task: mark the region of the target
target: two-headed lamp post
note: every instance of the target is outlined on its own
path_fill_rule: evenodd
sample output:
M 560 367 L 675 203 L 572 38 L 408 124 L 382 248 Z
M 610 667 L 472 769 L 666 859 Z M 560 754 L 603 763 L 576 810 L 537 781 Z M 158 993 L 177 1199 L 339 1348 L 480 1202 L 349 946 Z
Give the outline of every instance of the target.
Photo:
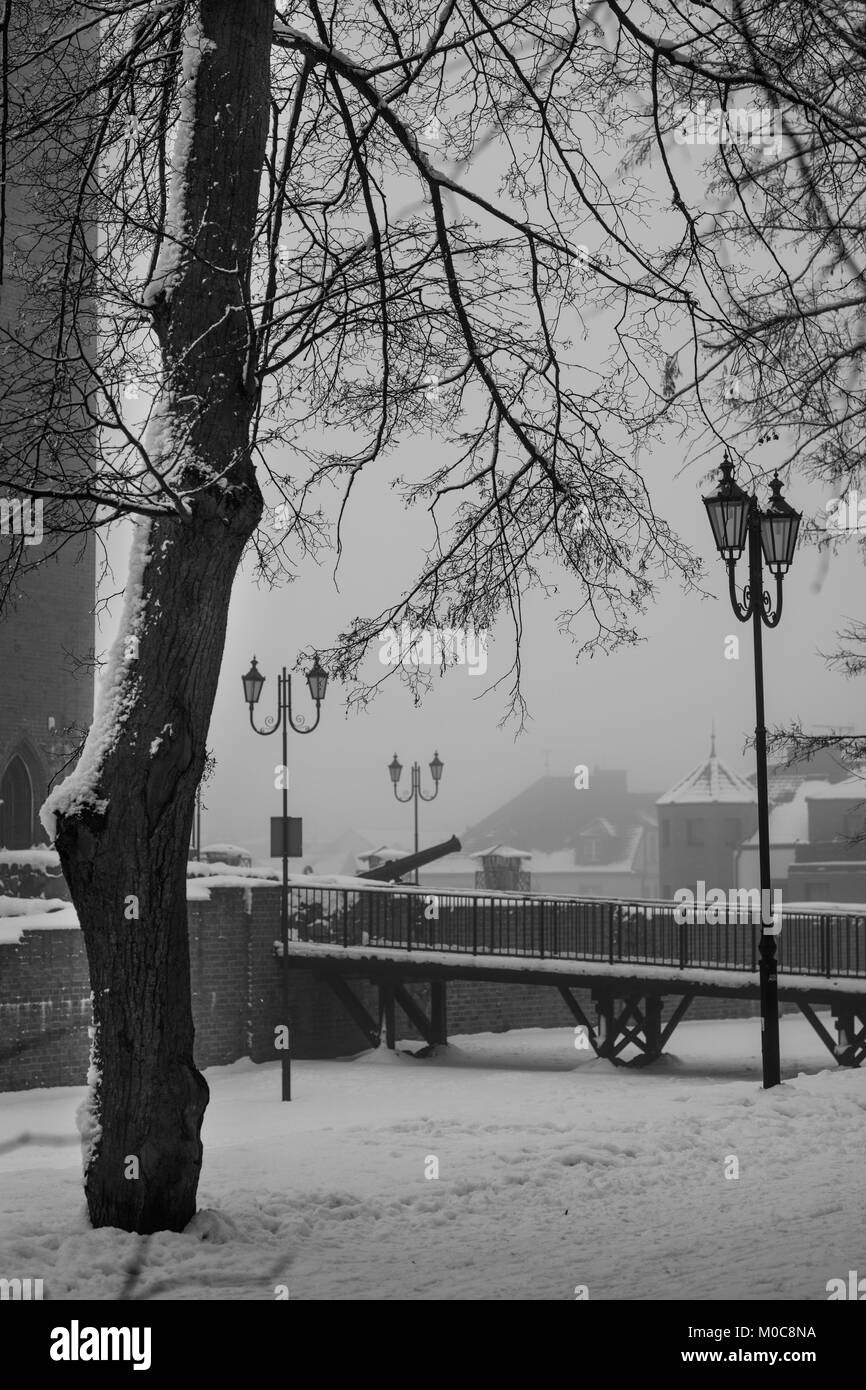
M 776 941 L 763 918 L 772 906 L 767 759 L 763 677 L 762 626 L 777 627 L 782 613 L 782 581 L 792 562 L 802 516 L 782 496 L 782 485 L 777 474 L 770 485 L 771 497 L 768 507 L 762 511 L 754 494 L 746 494 L 734 480 L 732 463 L 726 453 L 721 469 L 722 479 L 716 494 L 703 498 L 717 548 L 728 569 L 730 602 L 737 618 L 744 623 L 751 619 L 753 628 L 756 717 L 755 739 L 757 770 L 759 865 L 761 898 L 760 979 L 763 1085 L 766 1090 L 780 1083 L 780 1057 Z M 740 601 L 735 582 L 735 565 L 748 544 L 748 581 Z M 763 563 L 775 578 L 775 599 L 764 588 Z
M 418 762 L 413 763 L 411 773 L 411 788 L 406 796 L 401 796 L 397 790 L 403 768 L 396 753 L 388 768 L 392 783 L 394 794 L 397 800 L 403 803 L 414 800 L 414 851 L 417 856 L 419 848 L 419 826 L 418 817 L 419 799 L 428 802 L 433 801 L 438 793 L 444 765 L 436 751 L 429 765 L 435 789 L 431 795 L 426 795 L 421 791 L 420 778 L 420 766 Z M 419 882 L 417 866 L 414 873 L 415 885 Z
M 282 1101 L 291 1101 L 291 1058 L 289 1018 L 288 887 L 288 762 L 287 738 L 289 726 L 298 734 L 310 734 L 319 724 L 321 705 L 325 697 L 329 674 L 321 667 L 317 653 L 313 666 L 306 674 L 308 688 L 316 706 L 315 720 L 309 727 L 301 716 L 296 724 L 292 717 L 291 677 L 284 666 L 278 680 L 277 715 L 266 717 L 263 730 L 256 728 L 253 715 L 266 679 L 258 670 L 256 658 L 252 659 L 251 668 L 242 678 L 245 700 L 248 705 L 251 728 L 258 734 L 268 735 L 282 729 L 282 863 L 281 934 L 283 957 L 283 1002 L 287 1035 L 285 1048 L 281 1050 L 282 1064 Z

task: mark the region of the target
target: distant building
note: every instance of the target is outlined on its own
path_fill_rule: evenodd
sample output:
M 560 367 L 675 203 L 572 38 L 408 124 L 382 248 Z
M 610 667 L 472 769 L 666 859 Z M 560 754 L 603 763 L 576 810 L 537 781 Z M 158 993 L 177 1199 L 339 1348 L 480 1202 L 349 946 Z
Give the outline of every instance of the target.
M 578 851 L 577 863 L 583 862 L 580 836 L 601 817 L 621 832 L 637 826 L 639 813 L 644 812 L 653 820 L 657 793 L 641 793 L 628 791 L 626 770 L 593 769 L 586 788 L 575 789 L 573 777 L 542 777 L 460 836 L 468 854 L 498 843 L 527 846 L 534 852 L 548 853 L 565 849 Z
M 866 901 L 866 819 L 866 777 L 852 776 L 850 767 L 843 764 L 828 750 L 823 750 L 812 758 L 770 768 L 768 775 L 771 887 L 781 889 L 784 901 L 856 903 Z M 737 855 L 737 886 L 752 887 L 759 883 L 758 840 L 756 831 L 741 847 Z
M 206 846 L 201 849 L 200 862 L 212 864 L 219 863 L 239 867 L 252 867 L 252 857 L 249 851 L 242 847 L 231 844 L 221 843 Z
M 852 771 L 849 766 L 841 763 L 833 753 L 825 749 L 817 752 L 814 756 L 795 760 L 788 764 L 771 765 L 768 769 L 768 795 L 771 806 L 792 799 L 798 789 L 806 783 L 836 783 L 846 780 Z M 747 781 L 756 786 L 757 772 L 748 773 Z
M 473 860 L 478 861 L 480 867 L 476 870 L 474 887 L 504 891 L 520 891 L 529 892 L 531 888 L 530 873 L 524 869 L 524 862 L 532 859 L 532 854 L 506 845 L 497 844 L 468 856 Z
M 53 782 L 72 770 L 74 754 L 92 722 L 94 687 L 94 608 L 96 597 L 96 547 L 92 536 L 67 536 L 52 523 L 52 502 L 45 502 L 42 535 L 23 542 L 13 523 L 21 524 L 21 496 L 8 486 L 17 479 L 17 463 L 0 457 L 0 590 L 4 603 L 0 619 L 0 850 L 25 850 L 48 841 L 37 814 Z M 3 284 L 0 293 L 0 360 L 13 367 L 0 373 L 0 410 L 6 432 L 19 417 L 31 359 L 14 342 L 32 340 L 46 305 L 57 310 L 57 294 L 46 288 L 34 295 L 33 276 L 51 271 L 57 257 L 62 265 L 67 252 L 67 227 L 51 227 L 39 189 L 50 192 L 51 179 L 72 153 L 45 136 L 27 154 L 22 146 L 5 171 Z M 60 464 L 67 477 L 73 477 L 88 449 L 88 420 L 81 417 L 76 457 L 71 448 L 61 447 Z M 26 31 L 29 46 L 37 7 L 7 7 L 13 30 Z M 86 333 L 86 315 L 76 320 L 80 338 L 66 366 L 76 378 L 76 352 L 94 353 L 96 341 Z M 63 82 L 63 73 L 46 69 L 46 85 Z M 41 479 L 51 485 L 58 471 L 48 466 Z M 84 376 L 76 382 L 82 393 L 93 384 Z M 8 877 L 0 869 L 0 893 Z M 58 19 L 62 10 L 53 5 L 53 21 Z M 69 46 L 69 62 L 75 62 L 74 47 Z
M 374 850 L 356 855 L 356 871 L 361 870 L 375 869 L 380 867 L 384 864 L 394 860 L 407 857 L 411 852 L 407 849 L 395 846 L 383 845 Z
M 661 898 L 668 901 L 681 888 L 692 888 L 701 880 L 709 887 L 726 890 L 737 886 L 735 855 L 740 845 L 757 828 L 757 797 L 755 789 L 749 781 L 728 767 L 717 755 L 713 735 L 709 757 L 696 766 L 657 801 Z
M 789 866 L 785 897 L 790 901 L 866 903 L 866 776 L 859 774 L 840 782 L 808 785 L 805 793 L 808 837 L 796 845 L 794 862 Z
M 420 870 L 420 883 L 432 890 L 472 891 L 476 887 L 494 887 L 506 892 L 506 882 L 538 894 L 635 899 L 659 897 L 658 838 L 654 813 L 655 794 L 629 792 L 626 771 L 595 770 L 590 774 L 588 787 L 576 789 L 573 778 L 542 777 L 505 805 L 465 832 L 461 839 L 468 853 L 453 855 Z
M 653 817 L 644 812 L 638 812 L 635 822 L 617 826 L 604 819 L 599 819 L 581 833 L 577 850 L 534 855 L 531 866 L 533 883 L 538 892 L 554 895 L 560 893 L 585 897 L 607 897 L 633 901 L 659 898 L 659 848 L 657 827 Z
M 374 849 L 371 842 L 355 830 L 349 829 L 327 842 L 313 841 L 307 850 L 305 861 L 309 863 L 316 874 L 353 876 L 358 870 L 357 857 Z
M 803 781 L 790 796 L 770 807 L 769 822 L 771 887 L 780 889 L 787 896 L 787 880 L 790 867 L 795 861 L 798 846 L 809 841 L 807 798 L 810 787 L 830 785 L 822 782 L 808 783 Z M 760 883 L 758 833 L 757 829 L 746 839 L 735 853 L 735 887 L 756 888 Z
M 768 768 L 770 862 L 771 888 L 781 890 L 785 902 L 803 901 L 851 903 L 866 901 L 866 777 L 855 777 L 828 752 L 808 761 Z M 677 890 L 704 882 L 708 888 L 757 888 L 760 882 L 755 774 L 747 778 L 732 771 L 717 757 L 713 738 L 709 757 L 658 800 L 662 899 L 670 899 Z

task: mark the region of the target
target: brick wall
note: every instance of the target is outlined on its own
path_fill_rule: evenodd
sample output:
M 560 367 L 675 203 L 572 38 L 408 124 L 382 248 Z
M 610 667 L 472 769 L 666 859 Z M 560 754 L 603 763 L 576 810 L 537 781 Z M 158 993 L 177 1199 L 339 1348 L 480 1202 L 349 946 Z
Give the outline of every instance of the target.
M 0 944 L 0 1090 L 79 1084 L 85 1080 L 89 1056 L 90 988 L 83 938 L 79 931 L 62 930 L 42 931 L 26 931 L 20 944 Z
M 210 901 L 189 901 L 190 960 L 197 1062 L 201 1068 L 227 1064 L 244 1056 L 261 1063 L 279 1058 L 274 1030 L 283 1020 L 281 966 L 273 951 L 279 932 L 279 887 L 269 888 L 220 888 L 211 891 Z M 0 1091 L 84 1083 L 89 1054 L 90 990 L 83 936 L 78 930 L 28 930 L 23 926 L 21 942 L 0 944 Z M 556 989 L 522 984 L 457 981 L 449 983 L 447 994 L 448 1033 L 496 1032 L 519 1028 L 574 1026 L 573 1018 Z M 346 1056 L 363 1050 L 366 1039 L 329 987 L 304 970 L 292 970 L 289 977 L 292 1054 L 299 1058 Z M 758 1002 L 700 998 L 692 1003 L 687 1018 L 752 1017 L 758 1013 Z M 367 982 L 353 981 L 352 988 L 374 1019 L 378 1017 L 378 990 Z M 395 1028 L 400 1039 L 421 1039 L 398 1006 Z M 591 1023 L 594 1016 L 590 990 L 576 990 L 575 995 Z M 429 985 L 411 985 L 409 989 L 429 1014 Z M 670 995 L 663 1012 L 666 1019 L 678 1001 Z

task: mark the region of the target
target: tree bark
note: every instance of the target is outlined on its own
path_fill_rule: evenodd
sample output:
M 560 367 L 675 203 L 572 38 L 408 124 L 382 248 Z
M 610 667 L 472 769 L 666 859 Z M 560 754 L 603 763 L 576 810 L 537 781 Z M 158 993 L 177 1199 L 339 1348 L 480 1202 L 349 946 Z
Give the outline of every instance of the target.
M 224 646 L 231 583 L 263 507 L 250 456 L 250 427 L 258 388 L 251 367 L 255 349 L 243 304 L 267 132 L 273 0 L 200 0 L 185 7 L 184 98 L 194 118 L 181 151 L 187 251 L 147 300 L 161 348 L 163 441 L 171 441 L 172 478 L 177 493 L 196 488 L 187 514 L 145 521 L 149 555 L 140 580 L 140 603 L 121 627 L 115 650 L 122 711 L 117 737 L 107 742 L 83 804 L 70 804 L 58 817 L 55 840 L 86 942 L 93 994 L 94 1062 L 99 1076 L 90 1094 L 95 1139 L 85 1168 L 85 1189 L 92 1222 L 132 1231 L 182 1230 L 194 1214 L 202 1157 L 200 1131 L 209 1091 L 194 1062 L 185 875 L 196 793 Z M 132 630 L 138 645 L 124 662 L 117 662 Z

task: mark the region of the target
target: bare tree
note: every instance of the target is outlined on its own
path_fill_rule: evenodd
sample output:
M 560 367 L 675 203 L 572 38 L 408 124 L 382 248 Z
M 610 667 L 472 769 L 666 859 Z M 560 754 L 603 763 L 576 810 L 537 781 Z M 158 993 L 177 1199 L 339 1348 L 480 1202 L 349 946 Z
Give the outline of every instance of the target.
M 608 36 L 615 37 L 616 59 L 599 78 L 598 104 L 608 136 L 625 129 L 634 133 L 628 171 L 652 170 L 674 213 L 673 234 L 657 246 L 669 275 L 694 296 L 689 320 L 648 309 L 661 339 L 669 348 L 664 371 L 645 394 L 644 420 L 677 422 L 695 458 L 718 461 L 721 443 L 738 459 L 741 474 L 759 484 L 772 470 L 821 482 L 824 505 L 804 526 L 804 537 L 822 551 L 821 574 L 840 545 L 866 546 L 866 508 L 856 506 L 864 494 L 866 298 L 866 20 L 862 9 L 836 0 L 724 0 L 718 3 L 622 5 L 610 0 Z M 853 765 L 864 758 L 864 734 L 810 734 L 797 725 L 775 731 L 771 745 L 795 758 L 832 747 Z M 850 676 L 864 673 L 862 621 L 854 619 L 827 660 Z
M 568 587 L 560 622 L 590 652 L 637 640 L 637 620 L 660 574 L 695 579 L 695 561 L 654 510 L 641 462 L 669 422 L 739 445 L 727 412 L 708 408 L 702 384 L 724 368 L 748 380 L 741 409 L 755 438 L 790 431 L 789 467 L 806 457 L 832 475 L 860 448 L 859 337 L 848 339 L 863 313 L 859 244 L 862 36 L 840 6 L 818 5 L 833 29 L 819 35 L 804 5 L 624 6 L 446 0 L 441 4 L 309 0 L 276 12 L 270 0 L 186 0 L 78 6 L 4 0 L 2 70 L 3 284 L 22 320 L 4 319 L 0 376 L 7 487 L 52 506 L 51 544 L 74 544 L 127 518 L 135 527 L 123 617 L 101 681 L 97 714 L 77 769 L 45 805 L 88 948 L 96 1019 L 85 1185 L 92 1221 L 142 1232 L 182 1228 L 194 1212 L 207 1088 L 193 1061 L 185 891 L 186 850 L 219 672 L 231 586 L 245 550 L 272 580 L 334 536 L 338 554 L 354 482 L 363 469 L 385 470 L 401 444 L 433 426 L 441 453 L 429 475 L 396 458 L 405 500 L 429 512 L 430 545 L 413 583 L 383 613 L 357 618 L 332 646 L 331 667 L 352 681 L 372 640 L 392 624 L 487 627 L 509 615 L 516 635 L 511 704 L 518 709 L 523 594 L 535 583 L 552 591 L 557 564 Z M 679 179 L 670 156 L 680 114 L 706 92 L 726 106 L 732 93 L 782 105 L 785 145 L 778 159 L 720 146 L 723 207 L 709 215 L 701 173 Z M 649 214 L 662 208 L 683 226 L 652 231 Z M 124 1180 L 129 1155 L 139 1158 L 139 1181 Z M 16 575 L 36 561 L 19 549 Z M 262 525 L 280 507 L 281 530 Z

